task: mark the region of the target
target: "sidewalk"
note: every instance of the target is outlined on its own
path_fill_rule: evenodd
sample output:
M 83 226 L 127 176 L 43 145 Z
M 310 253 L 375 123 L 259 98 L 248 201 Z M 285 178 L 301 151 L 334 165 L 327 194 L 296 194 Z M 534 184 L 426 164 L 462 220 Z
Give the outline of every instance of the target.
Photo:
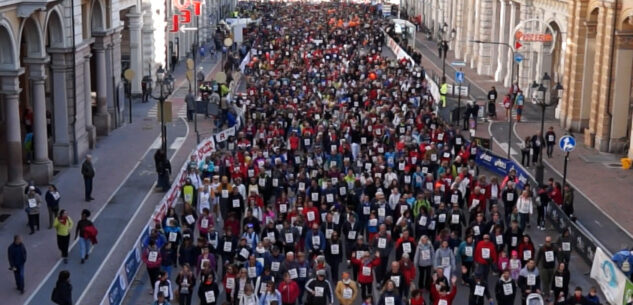
M 600 209 L 625 231 L 633 233 L 633 223 L 631 219 L 633 208 L 629 203 L 633 195 L 633 173 L 629 170 L 621 169 L 620 159 L 616 155 L 601 153 L 584 145 L 584 137 L 576 135 L 577 144 L 575 150 L 569 154 L 567 176 L 571 186 L 575 189 L 575 197 L 583 196 L 596 203 Z M 552 158 L 548 158 L 545 154 L 543 159 L 544 163 L 562 176 L 564 164 L 564 153 L 556 146 Z M 540 129 L 540 123 L 520 123 L 515 126 L 515 135 L 521 138 L 533 135 Z M 545 129 L 552 125 L 558 138 L 566 133 L 556 124 L 546 125 Z
M 148 117 L 148 113 L 157 102 L 141 103 L 137 100 L 133 106 L 133 123 L 114 130 L 107 137 L 99 138 L 95 149 L 91 152 L 96 172 L 93 195 L 96 200 L 89 202 L 84 201 L 83 179 L 80 173 L 80 164 L 64 169 L 54 177 L 52 183 L 58 187 L 61 195 L 60 208 L 67 210 L 75 223 L 79 220 L 81 209 L 89 209 L 92 213 L 92 218 L 96 223 L 106 221 L 100 229 L 100 243 L 96 247 L 96 252 L 106 252 L 110 250 L 103 240 L 110 238 L 117 239 L 118 235 L 112 237 L 103 235 L 110 228 L 122 229 L 127 224 L 116 221 L 124 217 L 130 218 L 134 211 L 122 214 L 100 214 L 109 206 L 114 206 L 116 193 L 126 193 L 132 195 L 143 194 L 152 188 L 128 188 L 124 187 L 134 172 L 152 184 L 154 183 L 153 154 L 152 149 L 160 145 L 160 125 L 155 118 Z M 14 233 L 22 235 L 28 255 L 25 271 L 25 295 L 20 295 L 14 288 L 12 272 L 4 272 L 0 278 L 6 285 L 0 285 L 0 292 L 7 304 L 25 304 L 47 280 L 56 280 L 57 275 L 55 271 L 58 267 L 70 269 L 79 265 L 78 247 L 74 247 L 74 229 L 72 234 L 68 265 L 62 264 L 56 242 L 56 235 L 53 229 L 48 230 L 48 212 L 45 206 L 41 209 L 40 218 L 41 230 L 30 236 L 24 211 L 1 209 L 0 213 L 12 215 L 3 223 L 0 238 L 6 247 L 12 241 Z M 173 124 L 168 124 L 168 144 L 172 143 L 173 151 L 177 151 L 181 145 L 177 145 L 176 136 L 185 136 L 186 125 L 182 125 L 183 130 Z M 175 71 L 176 84 L 182 83 L 185 78 L 185 72 L 182 68 Z M 134 209 L 142 202 L 127 199 L 120 203 Z M 76 273 L 71 275 L 75 286 L 87 284 L 81 283 Z M 184 101 L 174 100 L 174 109 L 184 108 Z M 50 291 L 41 290 L 40 294 L 44 295 L 46 300 L 50 298 Z M 0 260 L 7 261 L 5 250 L 0 253 Z M 76 299 L 82 292 L 75 287 L 74 295 Z M 46 186 L 40 186 L 43 196 L 46 191 Z M 150 161 L 150 166 L 142 166 L 144 161 Z M 91 263 L 98 264 L 99 260 L 95 257 Z M 81 267 L 89 267 L 87 263 Z M 93 277 L 93 273 L 86 275 Z M 177 132 L 174 128 L 182 131 Z
M 583 137 L 577 137 L 578 144 L 575 151 L 570 154 L 567 181 L 575 190 L 575 206 L 578 222 L 611 252 L 633 245 L 633 223 L 629 221 L 633 215 L 633 208 L 626 205 L 633 196 L 633 192 L 630 188 L 633 182 L 633 173 L 610 166 L 619 163 L 619 157 L 611 154 L 604 154 L 582 146 Z M 508 135 L 511 135 L 511 155 L 516 161 L 520 161 L 519 141 L 526 136 L 535 134 L 540 128 L 540 107 L 526 102 L 521 123 L 513 123 L 513 129 L 509 130 L 504 108 L 500 105 L 502 96 L 509 90 L 500 83 L 496 82 L 490 77 L 479 75 L 467 66 L 461 69 L 465 74 L 466 82 L 471 84 L 470 98 L 485 98 L 490 87 L 495 86 L 499 96 L 497 107 L 497 119 L 486 124 L 479 123 L 476 130 L 476 135 L 494 138 L 493 151 L 505 157 L 508 149 Z M 423 55 L 423 65 L 427 72 L 441 75 L 442 60 L 437 56 L 436 42 L 427 40 L 425 35 L 418 33 L 416 45 Z M 557 181 L 562 181 L 563 157 L 559 149 L 555 148 L 554 157 L 550 159 L 545 158 L 545 179 L 552 177 Z M 554 126 L 558 137 L 566 133 L 560 129 L 552 108 L 546 109 L 545 126 Z M 454 60 L 454 52 L 449 52 L 447 57 L 446 72 L 447 81 L 452 84 L 455 70 L 449 63 Z M 526 171 L 533 175 L 534 166 Z

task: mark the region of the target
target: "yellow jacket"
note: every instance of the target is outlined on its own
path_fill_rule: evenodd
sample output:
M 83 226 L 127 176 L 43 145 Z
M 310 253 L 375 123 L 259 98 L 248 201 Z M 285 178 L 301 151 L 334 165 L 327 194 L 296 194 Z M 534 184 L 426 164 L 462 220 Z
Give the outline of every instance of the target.
M 62 224 L 59 220 L 59 216 L 54 219 L 53 227 L 56 229 L 57 235 L 64 236 L 68 236 L 73 226 L 73 222 L 71 218 L 69 216 L 67 219 L 66 224 Z
M 448 85 L 445 83 L 441 85 L 440 90 L 440 94 L 445 95 L 448 93 Z
M 357 285 L 355 281 L 350 281 L 349 285 L 345 285 L 342 281 L 338 281 L 338 282 L 335 289 L 335 295 L 336 297 L 339 301 L 341 305 L 351 305 L 354 303 L 358 296 L 358 289 Z M 350 298 L 344 298 L 344 289 L 346 289 L 347 288 L 351 288 L 352 290 L 352 297 Z

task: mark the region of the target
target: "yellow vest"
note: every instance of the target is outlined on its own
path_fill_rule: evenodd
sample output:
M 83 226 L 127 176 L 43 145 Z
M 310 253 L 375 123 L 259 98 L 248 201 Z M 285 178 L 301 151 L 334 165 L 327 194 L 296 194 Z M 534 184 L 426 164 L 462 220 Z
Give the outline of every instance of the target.
M 448 86 L 445 82 L 443 85 L 442 83 L 440 90 L 440 94 L 445 95 L 446 95 L 448 90 Z

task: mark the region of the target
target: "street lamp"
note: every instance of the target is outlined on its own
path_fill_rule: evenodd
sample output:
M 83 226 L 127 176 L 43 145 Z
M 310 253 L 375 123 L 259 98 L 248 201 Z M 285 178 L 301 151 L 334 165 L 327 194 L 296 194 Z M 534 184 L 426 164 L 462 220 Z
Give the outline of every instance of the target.
M 537 97 L 532 101 L 541 107 L 541 113 L 540 136 L 539 142 L 544 136 L 544 128 L 545 112 L 547 108 L 556 104 L 560 95 L 560 91 L 564 89 L 563 88 L 559 81 L 554 88 L 555 90 L 555 101 L 552 101 L 551 94 L 548 98 L 548 88 L 542 84 L 546 82 L 549 84 L 551 81 L 551 77 L 546 73 L 542 76 L 542 81 L 540 84 L 534 81 L 531 88 L 536 89 L 535 96 Z M 544 175 L 543 154 L 542 148 L 545 143 L 542 143 L 540 148 L 538 162 L 536 166 L 535 173 L 535 177 L 536 181 L 539 185 L 543 184 Z
M 160 95 L 158 96 L 150 95 L 153 99 L 158 100 L 160 104 L 160 109 L 161 131 L 161 148 L 166 154 L 167 150 L 167 139 L 165 121 L 164 104 L 166 99 L 168 98 L 169 94 L 165 92 L 169 83 L 165 79 L 165 71 L 161 65 L 158 69 L 156 72 L 156 85 L 160 87 Z M 151 82 L 150 85 L 150 92 L 152 92 L 151 87 Z
M 476 40 L 470 40 L 470 42 L 481 44 L 485 44 L 502 45 L 508 48 L 512 55 L 513 60 L 511 66 L 511 84 L 514 84 L 514 76 L 515 60 L 514 62 L 515 55 L 515 51 L 513 47 L 509 43 L 503 42 L 496 42 Z M 508 137 L 507 156 L 507 160 L 511 160 L 512 125 L 512 113 L 510 110 L 510 114 L 508 122 Z
M 449 48 L 449 43 L 455 39 L 456 35 L 456 30 L 452 29 L 449 33 L 448 26 L 445 22 L 444 24 L 438 33 L 438 41 L 439 39 L 438 46 L 439 56 L 443 59 L 442 68 L 442 81 L 445 82 L 446 80 L 445 70 L 446 62 L 446 58 L 447 52 Z

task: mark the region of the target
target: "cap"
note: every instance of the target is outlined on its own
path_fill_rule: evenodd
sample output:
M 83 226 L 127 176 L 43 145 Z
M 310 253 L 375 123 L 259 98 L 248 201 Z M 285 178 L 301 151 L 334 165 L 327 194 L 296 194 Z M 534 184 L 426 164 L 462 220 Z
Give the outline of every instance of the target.
M 324 276 L 326 275 L 326 271 L 323 269 L 321 269 L 317 271 L 316 274 L 318 276 Z

